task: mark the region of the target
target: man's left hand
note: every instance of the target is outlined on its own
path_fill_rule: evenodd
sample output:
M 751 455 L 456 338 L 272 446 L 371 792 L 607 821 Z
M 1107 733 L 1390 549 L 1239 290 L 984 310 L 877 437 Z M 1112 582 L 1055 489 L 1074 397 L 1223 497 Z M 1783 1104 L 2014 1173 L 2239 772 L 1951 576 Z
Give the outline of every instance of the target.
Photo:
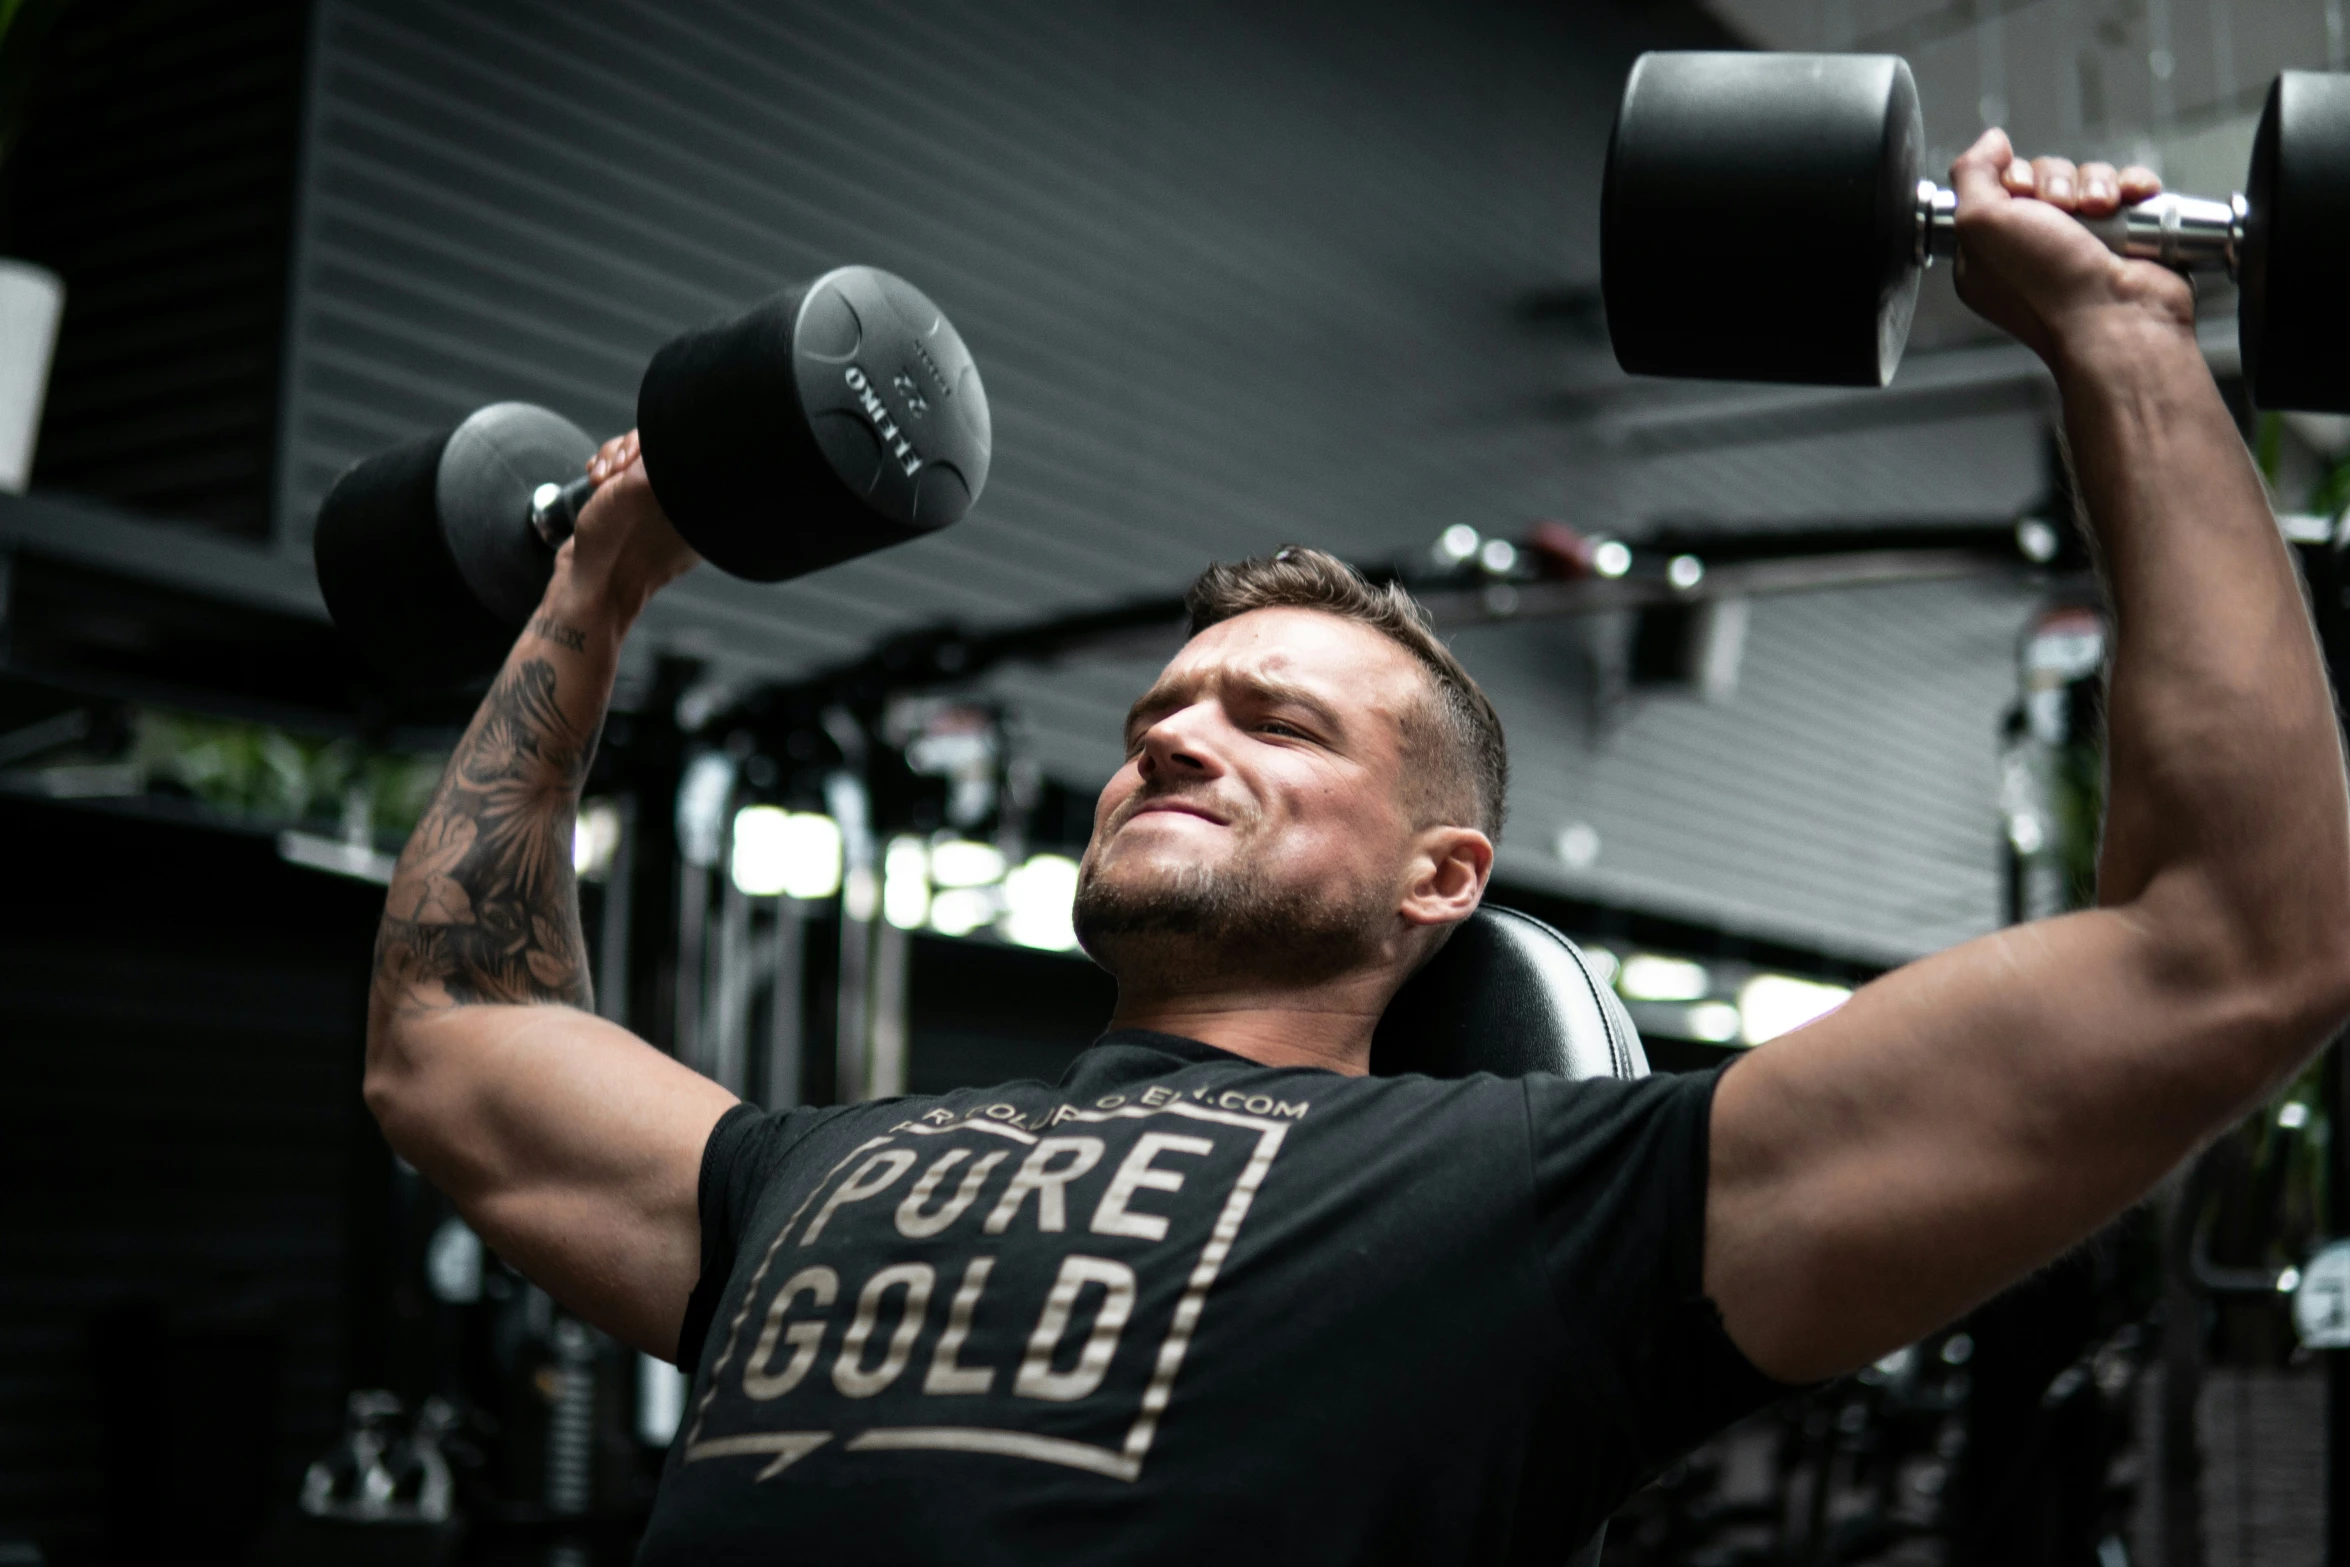
M 2061 157 L 2018 159 L 2004 130 L 1989 130 L 1951 166 L 1952 184 L 1959 197 L 1957 284 L 1961 296 L 1972 308 L 2022 341 L 2061 374 L 2075 346 L 2102 325 L 2118 320 L 2193 332 L 2194 291 L 2186 279 L 2157 263 L 2120 258 L 2077 220 L 2101 218 L 2160 193 L 2160 180 L 2147 168 L 2094 162 L 2078 165 Z

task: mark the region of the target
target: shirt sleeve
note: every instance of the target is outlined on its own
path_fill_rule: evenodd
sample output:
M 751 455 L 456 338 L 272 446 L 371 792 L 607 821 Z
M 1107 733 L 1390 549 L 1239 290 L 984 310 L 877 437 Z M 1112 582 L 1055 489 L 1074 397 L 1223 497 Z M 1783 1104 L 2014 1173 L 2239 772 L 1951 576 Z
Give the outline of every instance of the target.
M 701 1259 L 699 1276 L 688 1301 L 674 1363 L 691 1374 L 696 1369 L 722 1297 L 734 1271 L 743 1234 L 761 1195 L 771 1186 L 777 1170 L 790 1150 L 831 1113 L 806 1109 L 769 1113 L 743 1102 L 725 1113 L 714 1127 L 704 1148 L 698 1187 Z
M 1617 1452 L 1626 1492 L 1726 1425 L 1797 1390 L 1757 1370 L 1731 1340 L 1702 1282 L 1710 1107 L 1722 1069 L 1694 1074 L 1660 1074 L 1633 1081 L 1525 1078 L 1532 1135 L 1534 1195 L 1543 1260 L 1583 1378 L 1624 1439 Z

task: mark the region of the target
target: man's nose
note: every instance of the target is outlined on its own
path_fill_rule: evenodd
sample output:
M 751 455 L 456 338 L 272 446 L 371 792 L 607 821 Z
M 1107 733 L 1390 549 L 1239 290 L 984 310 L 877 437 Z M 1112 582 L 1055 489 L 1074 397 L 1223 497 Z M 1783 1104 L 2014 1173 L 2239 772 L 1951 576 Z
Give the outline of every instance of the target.
M 1163 715 L 1143 733 L 1138 768 L 1146 781 L 1174 782 L 1192 778 L 1212 777 L 1222 770 L 1213 741 L 1214 718 L 1206 704 L 1198 704 Z

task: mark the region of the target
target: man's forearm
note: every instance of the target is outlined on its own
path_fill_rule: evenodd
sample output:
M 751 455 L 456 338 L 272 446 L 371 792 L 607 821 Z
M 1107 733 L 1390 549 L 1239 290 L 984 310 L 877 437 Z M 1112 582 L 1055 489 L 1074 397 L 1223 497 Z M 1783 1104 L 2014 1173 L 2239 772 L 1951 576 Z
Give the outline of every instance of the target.
M 591 998 L 572 867 L 573 825 L 624 635 L 651 595 L 695 561 L 659 510 L 629 436 L 606 443 L 587 471 L 599 484 L 561 551 L 542 602 L 459 744 L 397 870 L 379 935 L 364 1092 L 389 1144 L 447 1196 L 487 1244 L 571 1309 L 639 1349 L 671 1353 L 700 1259 L 697 1175 L 708 1134 L 735 1096 L 585 1008 Z
M 2118 317 L 2069 347 L 2060 375 L 2076 472 L 2112 596 L 2116 627 L 2108 703 L 2109 801 L 2098 896 L 2107 906 L 2139 902 L 2168 872 L 2190 871 L 2195 900 L 2228 929 L 2198 935 L 2259 958 L 2295 961 L 2297 935 L 2334 929 L 2350 880 L 2350 825 L 2333 704 L 2296 575 L 2237 430 L 2184 327 Z
M 375 979 L 377 1006 L 402 1011 L 481 1003 L 593 1004 L 571 855 L 577 805 L 610 692 L 622 629 L 569 603 L 567 573 L 560 572 L 544 607 L 525 630 L 460 742 L 397 868 L 378 936 Z

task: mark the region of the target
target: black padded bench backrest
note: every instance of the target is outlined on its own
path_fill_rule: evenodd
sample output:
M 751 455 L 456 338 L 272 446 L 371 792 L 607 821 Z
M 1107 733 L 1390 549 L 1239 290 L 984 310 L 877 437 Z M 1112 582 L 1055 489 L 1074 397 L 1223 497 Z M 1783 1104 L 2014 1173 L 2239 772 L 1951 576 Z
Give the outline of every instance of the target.
M 1636 1029 L 1610 986 L 1569 939 L 1543 922 L 1517 911 L 1486 905 L 1461 924 L 1440 951 L 1396 994 L 1375 1032 L 1370 1063 L 1373 1074 L 1460 1077 L 1483 1071 L 1510 1077 L 1543 1070 L 1574 1078 L 1647 1076 L 1649 1068 Z M 1563 1567 L 1597 1567 L 1604 1545 L 1604 1526 L 1569 1556 Z
M 1613 991 L 1573 942 L 1543 922 L 1510 909 L 1486 905 L 1461 924 L 1442 949 L 1397 993 L 1374 1034 L 1370 1069 L 1376 1075 L 1422 1074 L 1455 1078 L 1482 1071 L 1509 1077 L 1542 1070 L 1573 1078 L 1646 1076 L 1649 1067 L 1636 1031 Z

